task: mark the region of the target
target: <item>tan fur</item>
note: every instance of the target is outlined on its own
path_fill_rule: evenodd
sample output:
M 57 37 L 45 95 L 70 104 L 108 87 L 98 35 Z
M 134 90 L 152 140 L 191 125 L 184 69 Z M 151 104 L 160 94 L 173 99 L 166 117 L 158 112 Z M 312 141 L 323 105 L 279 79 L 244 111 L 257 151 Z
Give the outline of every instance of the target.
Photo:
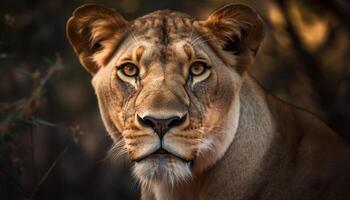
M 77 9 L 67 23 L 67 35 L 82 64 L 93 76 L 92 83 L 98 99 L 100 111 L 106 128 L 115 142 L 112 153 L 125 155 L 125 159 L 131 160 L 134 174 L 142 185 L 142 200 L 154 199 L 158 200 L 169 199 L 233 199 L 237 200 L 274 199 L 282 200 L 303 199 L 350 199 L 350 146 L 315 116 L 285 103 L 269 94 L 245 70 L 251 65 L 264 35 L 263 24 L 256 12 L 248 6 L 234 4 L 230 4 L 214 11 L 206 20 L 197 20 L 183 13 L 167 10 L 157 11 L 127 23 L 115 10 L 96 5 L 86 5 Z M 160 136 L 151 128 L 139 120 L 148 116 L 162 119 L 187 116 L 181 124 L 171 128 L 164 136 Z M 191 64 L 200 61 L 210 68 L 198 77 L 190 75 Z M 125 62 L 139 67 L 138 77 L 127 77 L 122 71 Z M 154 154 L 160 148 L 166 150 L 168 154 Z

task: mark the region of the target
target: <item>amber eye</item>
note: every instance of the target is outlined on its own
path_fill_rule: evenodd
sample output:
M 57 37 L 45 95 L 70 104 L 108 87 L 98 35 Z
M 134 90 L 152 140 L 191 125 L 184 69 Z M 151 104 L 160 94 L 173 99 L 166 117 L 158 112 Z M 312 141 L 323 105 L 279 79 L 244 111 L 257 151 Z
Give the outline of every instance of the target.
M 198 62 L 193 63 L 190 68 L 190 74 L 194 76 L 199 76 L 203 74 L 204 74 L 204 73 L 208 68 L 207 64 L 203 62 L 198 61 Z
M 124 75 L 128 76 L 129 77 L 134 77 L 138 75 L 139 71 L 138 67 L 135 65 L 131 63 L 125 63 L 127 64 L 123 64 L 120 69 Z

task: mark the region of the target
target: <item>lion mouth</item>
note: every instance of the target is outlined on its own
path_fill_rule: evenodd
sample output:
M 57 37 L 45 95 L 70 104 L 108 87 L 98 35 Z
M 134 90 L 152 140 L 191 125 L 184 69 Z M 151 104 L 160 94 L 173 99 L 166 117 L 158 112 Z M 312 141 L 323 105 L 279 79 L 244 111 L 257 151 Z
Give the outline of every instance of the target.
M 155 152 L 152 154 L 171 154 L 168 152 L 164 149 L 162 148 L 160 148 Z
M 160 159 L 166 156 L 167 157 L 172 157 L 180 160 L 186 163 L 192 163 L 192 160 L 188 160 L 184 158 L 182 158 L 176 155 L 171 153 L 164 149 L 165 148 L 160 147 L 159 149 L 152 153 L 144 156 L 134 161 L 136 162 L 140 162 L 146 159 L 151 158 L 156 159 Z

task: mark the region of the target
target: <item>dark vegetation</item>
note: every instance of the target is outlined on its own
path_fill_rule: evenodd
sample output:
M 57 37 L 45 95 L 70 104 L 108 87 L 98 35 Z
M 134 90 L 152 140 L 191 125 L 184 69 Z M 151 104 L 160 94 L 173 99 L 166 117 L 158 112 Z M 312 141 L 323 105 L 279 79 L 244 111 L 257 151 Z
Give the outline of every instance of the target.
M 137 199 L 139 193 L 136 183 L 131 180 L 130 173 L 124 165 L 117 167 L 104 159 L 111 142 L 101 122 L 92 88 L 89 83 L 89 75 L 80 66 L 66 40 L 64 28 L 66 21 L 76 7 L 89 1 L 45 0 L 3 0 L 0 9 L 0 199 Z M 350 138 L 350 64 L 349 59 L 350 3 L 345 0 L 273 0 L 261 1 L 239 1 L 248 4 L 257 9 L 264 19 L 267 31 L 266 37 L 258 54 L 257 59 L 251 71 L 268 90 L 286 101 L 316 113 L 331 127 L 344 137 Z M 181 10 L 203 18 L 213 9 L 229 1 L 222 0 L 184 1 L 156 0 L 152 1 L 128 0 L 106 0 L 99 2 L 116 8 L 129 20 L 155 10 L 165 8 Z

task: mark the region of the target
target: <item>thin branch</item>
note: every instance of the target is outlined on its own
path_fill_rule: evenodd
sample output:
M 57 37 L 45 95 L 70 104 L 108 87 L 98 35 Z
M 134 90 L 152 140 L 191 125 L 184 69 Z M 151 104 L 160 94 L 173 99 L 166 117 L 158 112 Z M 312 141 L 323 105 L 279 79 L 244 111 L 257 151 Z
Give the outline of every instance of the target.
M 38 108 L 40 104 L 40 100 L 41 100 L 44 93 L 44 90 L 46 86 L 48 81 L 52 78 L 53 75 L 59 71 L 62 67 L 62 62 L 59 56 L 57 56 L 57 60 L 56 61 L 48 70 L 46 75 L 44 76 L 39 80 L 38 79 L 40 75 L 38 72 L 33 74 L 33 79 L 38 81 L 37 85 L 33 88 L 33 89 L 30 96 L 27 98 L 15 102 L 15 107 L 13 111 L 0 123 L 0 134 L 2 134 L 14 126 L 17 121 L 22 119 L 26 119 L 33 114 L 34 111 Z
M 64 155 L 75 142 L 74 143 L 74 139 L 72 139 L 65 147 L 57 157 L 53 163 L 52 163 L 48 169 L 41 178 L 37 185 L 36 186 L 28 199 L 30 200 L 34 199 L 34 198 L 41 186 L 47 179 L 52 171 L 56 166 L 58 162 L 62 159 Z
M 34 180 L 34 183 L 37 184 L 37 175 L 35 159 L 35 150 L 34 137 L 33 128 L 34 128 L 32 123 L 29 125 L 30 139 L 31 156 L 32 168 Z
M 26 191 L 25 193 L 24 189 L 21 184 L 10 175 L 7 172 L 3 171 L 5 169 L 0 168 L 0 173 L 8 178 L 8 179 L 12 184 L 16 186 L 17 189 L 20 193 L 22 195 L 25 197 L 26 197 Z
M 75 144 L 79 141 L 79 137 L 82 135 L 82 131 L 81 131 L 79 126 L 75 126 L 70 128 L 73 136 L 71 140 L 65 147 L 61 152 L 50 166 L 48 169 L 41 178 L 28 199 L 29 200 L 33 200 L 35 196 L 39 190 L 41 186 L 47 179 L 53 170 L 57 165 L 58 163 L 63 157 L 69 149 L 69 148 Z

